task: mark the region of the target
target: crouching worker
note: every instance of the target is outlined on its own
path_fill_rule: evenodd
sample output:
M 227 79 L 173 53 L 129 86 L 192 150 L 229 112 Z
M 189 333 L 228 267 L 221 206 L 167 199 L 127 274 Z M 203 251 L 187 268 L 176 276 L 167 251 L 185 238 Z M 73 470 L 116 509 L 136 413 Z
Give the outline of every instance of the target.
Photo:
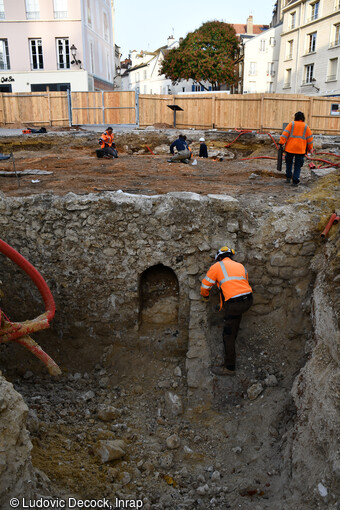
M 211 371 L 214 375 L 222 376 L 235 375 L 236 354 L 235 343 L 243 313 L 249 309 L 253 302 L 252 290 L 248 282 L 248 275 L 246 270 L 242 264 L 232 260 L 235 251 L 227 247 L 222 247 L 217 253 L 215 257 L 215 262 L 210 268 L 205 277 L 202 281 L 201 290 L 202 299 L 208 302 L 210 289 L 216 284 L 220 290 L 221 306 L 220 310 L 223 310 L 224 314 L 223 345 L 224 343 L 224 363 L 212 366 Z
M 112 158 L 118 158 L 118 153 L 115 147 L 116 147 L 114 142 L 113 141 L 114 137 L 112 128 L 108 127 L 106 131 L 102 134 L 100 139 L 99 140 L 99 144 L 100 142 L 101 149 L 97 151 L 97 156 L 99 157 Z
M 188 144 L 186 141 L 186 136 L 180 134 L 177 140 L 174 141 L 170 146 L 170 152 L 173 156 L 172 158 L 168 159 L 168 162 L 173 163 L 171 162 L 181 161 L 185 163 L 189 163 L 189 160 L 191 156 L 191 153 L 189 149 Z M 175 148 L 177 149 L 177 153 L 175 155 L 174 151 L 174 147 Z

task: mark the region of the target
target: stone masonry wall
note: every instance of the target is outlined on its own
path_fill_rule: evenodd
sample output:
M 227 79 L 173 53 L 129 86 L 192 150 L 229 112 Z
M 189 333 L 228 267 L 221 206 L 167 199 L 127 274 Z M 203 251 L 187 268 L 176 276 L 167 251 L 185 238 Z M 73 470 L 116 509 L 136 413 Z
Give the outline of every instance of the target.
M 173 193 L 157 196 L 140 196 L 117 192 L 80 196 L 70 193 L 63 197 L 47 195 L 18 198 L 0 197 L 0 218 L 1 238 L 25 256 L 45 277 L 56 300 L 57 310 L 51 330 L 39 333 L 42 345 L 63 367 L 67 356 L 96 364 L 102 353 L 102 348 L 115 342 L 123 342 L 132 348 L 148 345 L 139 336 L 139 282 L 142 272 L 153 265 L 162 264 L 174 270 L 179 283 L 179 307 L 178 332 L 168 347 L 187 354 L 188 386 L 208 395 L 211 390 L 209 368 L 211 357 L 211 313 L 218 324 L 222 316 L 200 301 L 200 282 L 213 260 L 213 255 L 221 245 L 235 247 L 237 260 L 245 264 L 254 293 L 254 305 L 244 318 L 242 328 L 245 333 L 263 329 L 266 325 L 277 329 L 274 342 L 306 336 L 310 330 L 310 289 L 314 276 L 309 267 L 315 248 L 317 218 L 311 215 L 307 205 L 293 204 L 275 207 L 275 197 L 266 202 L 254 197 L 250 203 L 223 195 L 202 196 L 191 193 Z M 1 305 L 13 320 L 32 318 L 42 311 L 42 300 L 30 281 L 9 261 L 2 259 L 0 278 L 3 282 L 5 298 Z M 20 356 L 17 346 L 13 346 L 16 356 Z M 211 300 L 217 303 L 217 295 Z

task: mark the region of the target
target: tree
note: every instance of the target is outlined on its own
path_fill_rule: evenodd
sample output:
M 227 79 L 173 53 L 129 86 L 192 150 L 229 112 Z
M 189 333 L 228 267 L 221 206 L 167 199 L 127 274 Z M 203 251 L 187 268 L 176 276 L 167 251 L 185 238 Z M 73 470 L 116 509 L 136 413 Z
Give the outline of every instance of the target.
M 219 90 L 222 84 L 233 85 L 237 83 L 236 63 L 238 54 L 239 42 L 234 28 L 230 25 L 226 23 L 218 21 L 205 22 L 200 28 L 187 35 L 178 48 L 171 50 L 165 55 L 160 72 L 175 83 L 184 80 L 192 79 L 197 82 L 207 90 L 202 82 L 209 82 L 214 90 Z

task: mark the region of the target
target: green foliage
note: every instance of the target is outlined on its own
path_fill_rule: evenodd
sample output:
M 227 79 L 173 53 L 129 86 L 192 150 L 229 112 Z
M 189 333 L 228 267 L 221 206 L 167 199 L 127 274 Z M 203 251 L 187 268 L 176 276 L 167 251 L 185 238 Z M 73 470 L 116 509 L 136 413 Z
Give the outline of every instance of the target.
M 211 83 L 213 90 L 218 90 L 222 84 L 234 85 L 237 81 L 237 76 L 235 63 L 238 54 L 239 42 L 234 29 L 231 25 L 218 21 L 205 22 L 200 28 L 188 34 L 177 49 L 170 50 L 165 56 L 160 72 L 175 83 L 184 80 L 192 79 L 199 83 L 206 81 Z

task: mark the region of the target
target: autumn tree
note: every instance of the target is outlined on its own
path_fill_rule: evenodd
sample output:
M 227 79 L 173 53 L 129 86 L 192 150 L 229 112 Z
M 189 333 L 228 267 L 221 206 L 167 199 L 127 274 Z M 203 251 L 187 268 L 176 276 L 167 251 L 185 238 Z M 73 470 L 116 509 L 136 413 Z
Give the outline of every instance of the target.
M 205 22 L 201 27 L 187 35 L 178 48 L 169 51 L 165 56 L 161 67 L 160 74 L 164 74 L 167 78 L 171 79 L 173 83 L 177 83 L 182 80 L 187 80 L 191 79 L 197 82 L 207 90 L 203 82 L 209 82 L 214 90 L 219 90 L 222 84 L 235 85 L 237 80 L 236 66 L 239 44 L 234 27 L 229 24 L 218 21 Z

